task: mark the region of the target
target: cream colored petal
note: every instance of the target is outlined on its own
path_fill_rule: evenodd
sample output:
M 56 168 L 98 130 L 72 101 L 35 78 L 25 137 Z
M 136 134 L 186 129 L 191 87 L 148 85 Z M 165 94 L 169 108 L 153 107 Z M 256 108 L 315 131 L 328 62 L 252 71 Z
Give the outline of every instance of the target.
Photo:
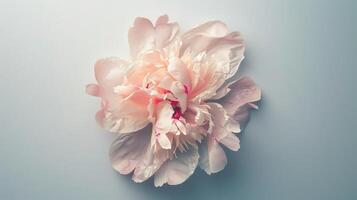
M 240 142 L 238 137 L 232 133 L 231 133 L 226 136 L 227 137 L 222 138 L 219 142 L 227 147 L 233 151 L 238 151 L 240 147 Z
M 179 120 L 175 120 L 175 124 L 180 132 L 181 133 L 185 135 L 187 135 L 187 133 L 186 124 Z
M 155 124 L 154 129 L 155 130 L 157 134 L 164 134 L 168 133 L 171 129 L 173 125 L 173 121 L 172 116 L 174 113 L 174 111 L 171 105 L 167 102 L 163 102 L 159 104 L 157 108 L 157 120 Z
M 171 142 L 167 136 L 167 134 L 166 133 L 162 133 L 157 136 L 158 140 L 158 142 L 163 149 L 171 149 Z
M 177 153 L 176 157 L 166 161 L 155 174 L 155 176 L 154 183 L 156 187 L 160 187 L 166 183 L 169 185 L 177 185 L 182 183 L 188 179 L 194 172 L 197 166 L 199 157 L 197 147 L 190 146 L 190 148 L 185 152 L 181 152 Z

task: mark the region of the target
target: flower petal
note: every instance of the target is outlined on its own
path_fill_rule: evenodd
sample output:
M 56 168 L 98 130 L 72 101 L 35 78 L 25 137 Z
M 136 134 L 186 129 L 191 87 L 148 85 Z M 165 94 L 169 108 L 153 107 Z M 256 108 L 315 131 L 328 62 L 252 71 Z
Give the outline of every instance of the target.
M 93 96 L 97 96 L 98 98 L 99 94 L 99 86 L 96 84 L 88 84 L 86 87 L 86 93 Z
M 156 137 L 158 137 L 158 141 L 160 145 L 163 149 L 171 149 L 171 142 L 167 136 L 165 132 L 164 134 L 160 134 Z
M 211 135 L 218 141 L 225 137 L 232 132 L 231 131 L 226 127 L 228 120 L 229 122 L 229 117 L 226 112 L 222 105 L 221 105 L 217 103 L 208 103 L 208 104 L 210 107 L 210 112 L 212 117 L 213 129 Z
M 234 115 L 237 111 L 238 108 L 248 103 L 253 102 L 260 100 L 261 96 L 261 91 L 252 80 L 248 77 L 241 77 L 237 82 L 230 86 L 231 90 L 228 94 L 227 96 L 222 99 L 222 104 L 225 109 L 226 109 L 228 114 L 230 115 Z
M 169 157 L 169 153 L 167 150 L 159 149 L 160 150 L 154 152 L 154 149 L 151 145 L 146 151 L 143 156 L 143 157 L 137 165 L 137 166 L 134 171 L 133 177 L 132 178 L 135 182 L 139 182 L 139 183 L 144 181 L 151 177 L 162 165 Z
M 127 133 L 134 132 L 143 128 L 149 123 L 149 113 L 147 108 L 149 101 L 149 97 L 147 93 L 141 90 L 136 90 L 128 96 L 124 98 L 119 95 L 114 95 L 107 99 L 106 111 L 103 123 L 105 129 L 111 132 L 122 133 Z
M 231 133 L 226 136 L 227 137 L 222 138 L 219 142 L 227 147 L 233 151 L 238 151 L 240 147 L 240 142 L 237 136 L 232 133 Z
M 187 107 L 187 94 L 185 88 L 185 86 L 180 82 L 177 81 L 173 82 L 170 88 L 170 90 L 175 97 L 176 97 L 179 102 L 181 109 L 182 112 L 184 113 L 186 111 Z
M 173 121 L 172 116 L 174 113 L 174 111 L 171 105 L 167 102 L 163 102 L 159 104 L 157 108 L 157 119 L 154 127 L 156 132 L 157 133 L 161 134 L 165 134 L 169 132 L 172 129 L 173 125 Z
M 180 59 L 176 57 L 172 57 L 169 61 L 169 65 L 168 65 L 167 69 L 170 75 L 178 81 L 185 85 L 189 87 L 191 87 L 190 79 L 189 78 L 187 69 L 185 63 L 180 60 Z
M 168 23 L 168 16 L 160 16 L 156 22 L 155 26 L 146 18 L 136 18 L 133 27 L 129 29 L 128 38 L 129 36 L 129 43 L 131 51 L 131 55 L 133 59 L 137 58 L 141 54 L 146 52 L 150 50 L 161 50 L 166 47 L 170 45 L 175 39 L 179 31 L 179 27 L 177 23 Z
M 96 79 L 101 87 L 101 89 L 108 90 L 111 92 L 112 88 L 113 87 L 122 83 L 126 74 L 130 67 L 129 63 L 123 60 L 116 57 L 109 57 L 111 58 L 106 58 L 98 60 L 95 65 L 95 75 Z
M 224 69 L 228 70 L 228 72 L 226 76 L 226 80 L 230 78 L 236 73 L 241 62 L 244 58 L 245 44 L 244 46 L 242 35 L 238 32 L 233 32 L 220 39 L 213 40 L 208 48 L 207 52 L 207 56 L 208 56 L 214 59 L 217 66 L 219 66 Z
M 166 24 L 168 23 L 169 19 L 168 15 L 163 15 L 159 17 L 158 18 L 156 21 L 155 26 Z
M 177 185 L 182 183 L 190 177 L 194 172 L 197 166 L 199 158 L 197 147 L 195 147 L 191 146 L 186 152 L 183 152 L 177 153 L 176 157 L 166 161 L 160 168 L 156 173 L 155 176 L 154 182 L 156 187 L 160 187 L 166 183 L 169 185 Z
M 202 52 L 207 52 L 208 48 L 213 44 L 216 39 L 222 38 L 226 36 L 229 32 L 227 26 L 223 23 L 219 21 L 210 21 L 212 22 L 208 22 L 190 30 L 183 34 L 182 39 L 182 46 L 180 51 L 180 55 L 184 55 L 186 53 L 195 53 L 192 55 L 196 55 Z
M 225 95 L 228 91 L 225 87 L 223 91 L 219 91 L 226 80 L 234 76 L 237 71 L 240 64 L 244 57 L 244 46 L 242 37 L 239 32 L 235 32 L 229 33 L 227 27 L 219 22 L 209 24 L 212 24 L 204 26 L 198 30 L 190 31 L 183 36 L 182 47 L 180 53 L 181 57 L 184 62 L 188 62 L 187 60 L 197 57 L 201 58 L 201 63 L 197 70 L 197 65 L 191 65 L 189 71 L 196 72 L 190 74 L 192 79 L 192 90 L 194 90 L 197 99 L 206 100 L 211 98 L 216 99 L 220 98 Z M 196 78 L 200 76 L 200 80 Z
M 140 53 L 154 48 L 155 46 L 155 30 L 153 25 L 149 19 L 145 18 L 139 17 L 135 19 L 134 24 L 129 30 L 128 36 L 131 53 L 132 58 L 135 59 Z
M 159 25 L 155 27 L 155 44 L 157 49 L 161 49 L 167 46 L 175 39 L 178 34 L 179 30 L 179 27 L 177 23 L 169 23 L 167 24 L 159 24 Z
M 194 36 L 199 35 L 203 35 L 209 37 L 221 37 L 225 36 L 228 32 L 228 30 L 227 25 L 220 21 L 209 21 L 194 28 L 186 32 L 183 36 L 183 38 L 191 38 Z
M 134 170 L 140 160 L 141 160 L 147 149 L 150 141 L 150 133 L 149 135 L 150 128 L 146 128 L 141 130 L 134 133 L 126 134 L 121 134 L 112 144 L 110 150 L 109 156 L 112 163 L 112 167 L 117 171 L 122 174 L 128 174 Z
M 208 137 L 206 143 L 207 144 L 201 144 L 200 147 L 200 154 L 199 165 L 207 174 L 216 173 L 222 170 L 226 166 L 227 162 L 227 158 L 225 153 L 221 146 L 218 143 L 213 137 L 209 136 Z

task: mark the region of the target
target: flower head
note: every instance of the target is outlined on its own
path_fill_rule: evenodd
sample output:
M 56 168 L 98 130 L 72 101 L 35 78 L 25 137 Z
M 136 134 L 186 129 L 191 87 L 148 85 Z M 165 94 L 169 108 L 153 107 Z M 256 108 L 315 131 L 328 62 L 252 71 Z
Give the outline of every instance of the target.
M 241 126 L 247 121 L 250 109 L 257 107 L 253 103 L 260 100 L 261 92 L 250 78 L 246 77 L 236 78 L 235 74 L 243 58 L 244 46 L 242 37 L 239 32 L 230 32 L 224 23 L 217 21 L 210 21 L 185 32 L 181 34 L 177 23 L 169 23 L 166 15 L 158 18 L 155 24 L 144 18 L 136 18 L 133 26 L 129 30 L 128 34 L 131 53 L 131 61 L 127 61 L 114 57 L 99 60 L 95 65 L 95 76 L 98 84 L 91 84 L 87 86 L 87 93 L 101 98 L 102 102 L 100 111 L 95 115 L 99 124 L 107 130 L 119 134 L 111 147 L 110 156 L 113 168 L 123 175 L 133 172 L 133 181 L 142 182 L 154 175 L 155 186 L 161 186 L 166 183 L 172 185 L 180 184 L 186 180 L 194 171 L 198 165 L 209 174 L 218 172 L 226 166 L 227 159 L 221 145 L 225 146 L 234 151 L 239 149 L 239 140 L 235 133 L 241 132 Z

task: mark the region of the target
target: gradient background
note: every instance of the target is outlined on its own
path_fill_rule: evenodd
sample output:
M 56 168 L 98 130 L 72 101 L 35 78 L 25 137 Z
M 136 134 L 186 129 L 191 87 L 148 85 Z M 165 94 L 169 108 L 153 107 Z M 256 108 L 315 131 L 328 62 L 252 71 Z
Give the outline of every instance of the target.
M 169 199 L 179 200 L 184 199 L 325 199 L 357 199 L 357 158 L 355 154 L 357 142 L 356 126 L 357 112 L 356 100 L 357 48 L 357 2 L 352 0 L 329 1 L 323 0 L 300 0 L 296 1 L 276 0 L 259 1 L 255 0 L 239 1 L 220 0 L 192 1 L 186 0 L 126 1 L 119 0 L 90 2 L 86 0 L 57 1 L 41 0 L 24 1 L 12 0 L 1 0 L 0 5 L 0 53 L 1 57 L 0 72 L 0 199 L 71 200 L 85 199 L 89 200 L 150 199 L 154 200 Z M 94 115 L 99 106 L 99 100 L 83 93 L 85 84 L 94 82 L 93 65 L 96 59 L 114 55 L 128 57 L 127 30 L 136 16 L 147 16 L 152 19 L 167 12 L 173 20 L 179 22 L 184 29 L 208 20 L 217 19 L 225 21 L 232 30 L 240 30 L 245 36 L 247 47 L 246 58 L 242 64 L 241 73 L 250 74 L 263 90 L 263 100 L 260 105 L 260 110 L 254 113 L 248 126 L 241 136 L 241 151 L 228 153 L 229 162 L 225 170 L 209 177 L 199 169 L 185 184 L 173 187 L 154 188 L 152 180 L 142 184 L 137 184 L 112 170 L 107 154 L 114 136 L 101 130 L 95 122 Z

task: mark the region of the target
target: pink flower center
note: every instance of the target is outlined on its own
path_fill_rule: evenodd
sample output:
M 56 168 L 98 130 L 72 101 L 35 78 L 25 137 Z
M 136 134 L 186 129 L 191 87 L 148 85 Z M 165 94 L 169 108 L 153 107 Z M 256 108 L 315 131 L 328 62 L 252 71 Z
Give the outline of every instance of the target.
M 173 119 L 178 119 L 176 120 L 180 119 L 181 115 L 182 115 L 181 110 L 181 108 L 180 107 L 176 107 L 175 109 L 174 107 L 174 112 L 172 116 Z
M 173 107 L 174 111 L 173 115 L 172 116 L 173 119 L 178 119 L 176 120 L 180 119 L 180 118 L 182 115 L 181 109 L 178 105 L 178 101 L 171 101 L 171 106 Z

